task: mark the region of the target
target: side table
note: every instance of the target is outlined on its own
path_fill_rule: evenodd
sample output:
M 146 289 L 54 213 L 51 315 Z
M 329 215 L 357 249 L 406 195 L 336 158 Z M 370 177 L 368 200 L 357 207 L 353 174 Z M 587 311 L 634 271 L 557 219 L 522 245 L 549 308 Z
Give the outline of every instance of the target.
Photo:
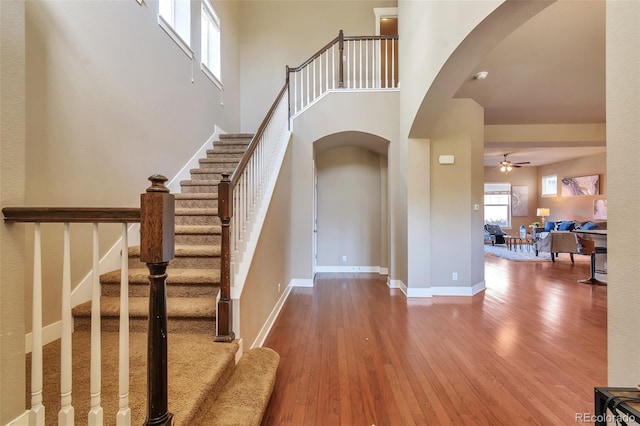
M 623 420 L 627 423 L 640 422 L 640 390 L 633 388 L 609 387 L 594 387 L 594 407 L 595 409 L 594 418 L 590 420 L 597 426 L 605 426 L 619 418 Z M 609 408 L 610 413 L 606 413 Z

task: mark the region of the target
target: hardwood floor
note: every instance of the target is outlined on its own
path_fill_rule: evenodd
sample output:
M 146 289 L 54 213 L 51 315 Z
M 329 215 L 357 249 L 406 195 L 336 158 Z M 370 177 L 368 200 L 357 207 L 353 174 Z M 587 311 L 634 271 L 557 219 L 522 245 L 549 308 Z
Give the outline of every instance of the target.
M 589 262 L 511 262 L 487 255 L 485 265 L 486 291 L 473 297 L 407 298 L 398 290 L 388 288 L 384 277 L 374 274 L 320 274 L 316 279 L 314 288 L 294 288 L 264 345 L 279 352 L 281 360 L 274 392 L 262 425 L 545 425 L 567 425 L 576 423 L 576 413 L 593 413 L 593 387 L 606 385 L 606 287 L 593 287 L 576 283 L 577 279 L 589 276 Z

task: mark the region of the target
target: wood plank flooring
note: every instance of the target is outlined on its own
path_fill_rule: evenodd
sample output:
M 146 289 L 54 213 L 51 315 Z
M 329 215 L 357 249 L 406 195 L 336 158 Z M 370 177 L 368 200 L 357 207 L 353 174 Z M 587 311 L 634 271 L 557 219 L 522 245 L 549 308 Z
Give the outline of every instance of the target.
M 374 274 L 321 274 L 316 277 L 314 288 L 294 288 L 264 345 L 279 352 L 281 359 L 275 389 L 263 420 L 263 425 L 522 425 L 567 425 L 576 423 L 576 413 L 593 413 L 593 387 L 606 385 L 606 287 L 593 287 L 576 283 L 577 279 L 589 277 L 589 262 L 513 262 L 487 255 L 485 266 L 486 291 L 473 297 L 436 297 L 428 299 L 407 298 L 398 290 L 388 288 L 384 277 Z

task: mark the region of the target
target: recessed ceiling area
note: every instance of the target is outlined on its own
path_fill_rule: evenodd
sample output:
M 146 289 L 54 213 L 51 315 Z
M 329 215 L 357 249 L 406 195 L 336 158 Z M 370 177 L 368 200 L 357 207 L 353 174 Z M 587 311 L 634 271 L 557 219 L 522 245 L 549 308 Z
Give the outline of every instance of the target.
M 455 98 L 471 98 L 484 107 L 486 125 L 513 125 L 606 123 L 605 58 L 605 0 L 585 1 L 560 0 L 548 7 L 517 29 L 485 56 L 457 91 Z M 577 141 L 568 146 L 554 147 L 533 139 L 522 143 L 486 144 L 484 164 L 489 166 L 498 164 L 503 158 L 503 154 L 509 153 L 509 159 L 514 162 L 531 161 L 531 166 L 543 165 L 573 158 L 605 152 L 605 142 L 601 140 L 597 147 L 592 140 L 582 145 Z M 480 80 L 473 77 L 480 71 L 488 71 L 487 79 Z

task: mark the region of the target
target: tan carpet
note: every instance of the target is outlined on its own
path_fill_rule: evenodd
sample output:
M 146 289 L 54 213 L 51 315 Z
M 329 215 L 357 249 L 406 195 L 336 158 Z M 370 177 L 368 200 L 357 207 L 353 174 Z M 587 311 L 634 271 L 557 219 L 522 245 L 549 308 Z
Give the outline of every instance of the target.
M 181 334 L 171 333 L 168 342 L 169 372 L 169 411 L 174 414 L 174 425 L 187 425 L 188 421 L 198 409 L 207 394 L 219 391 L 211 387 L 224 385 L 229 379 L 234 370 L 235 354 L 238 348 L 237 343 L 214 343 L 212 337 L 198 334 Z M 72 395 L 76 424 L 86 424 L 90 401 L 89 393 L 90 361 L 90 337 L 88 332 L 75 332 L 73 339 L 73 357 L 74 371 Z M 130 333 L 130 402 L 132 425 L 140 425 L 144 422 L 146 415 L 146 333 Z M 118 404 L 118 333 L 102 332 L 102 406 L 104 410 L 104 425 L 114 425 Z M 43 355 L 44 375 L 44 402 L 46 413 L 46 425 L 57 425 L 57 412 L 60 410 L 59 383 L 60 342 L 57 341 L 45 346 Z M 30 405 L 30 383 L 27 387 L 27 404 Z M 28 377 L 30 377 L 30 355 L 27 360 Z

